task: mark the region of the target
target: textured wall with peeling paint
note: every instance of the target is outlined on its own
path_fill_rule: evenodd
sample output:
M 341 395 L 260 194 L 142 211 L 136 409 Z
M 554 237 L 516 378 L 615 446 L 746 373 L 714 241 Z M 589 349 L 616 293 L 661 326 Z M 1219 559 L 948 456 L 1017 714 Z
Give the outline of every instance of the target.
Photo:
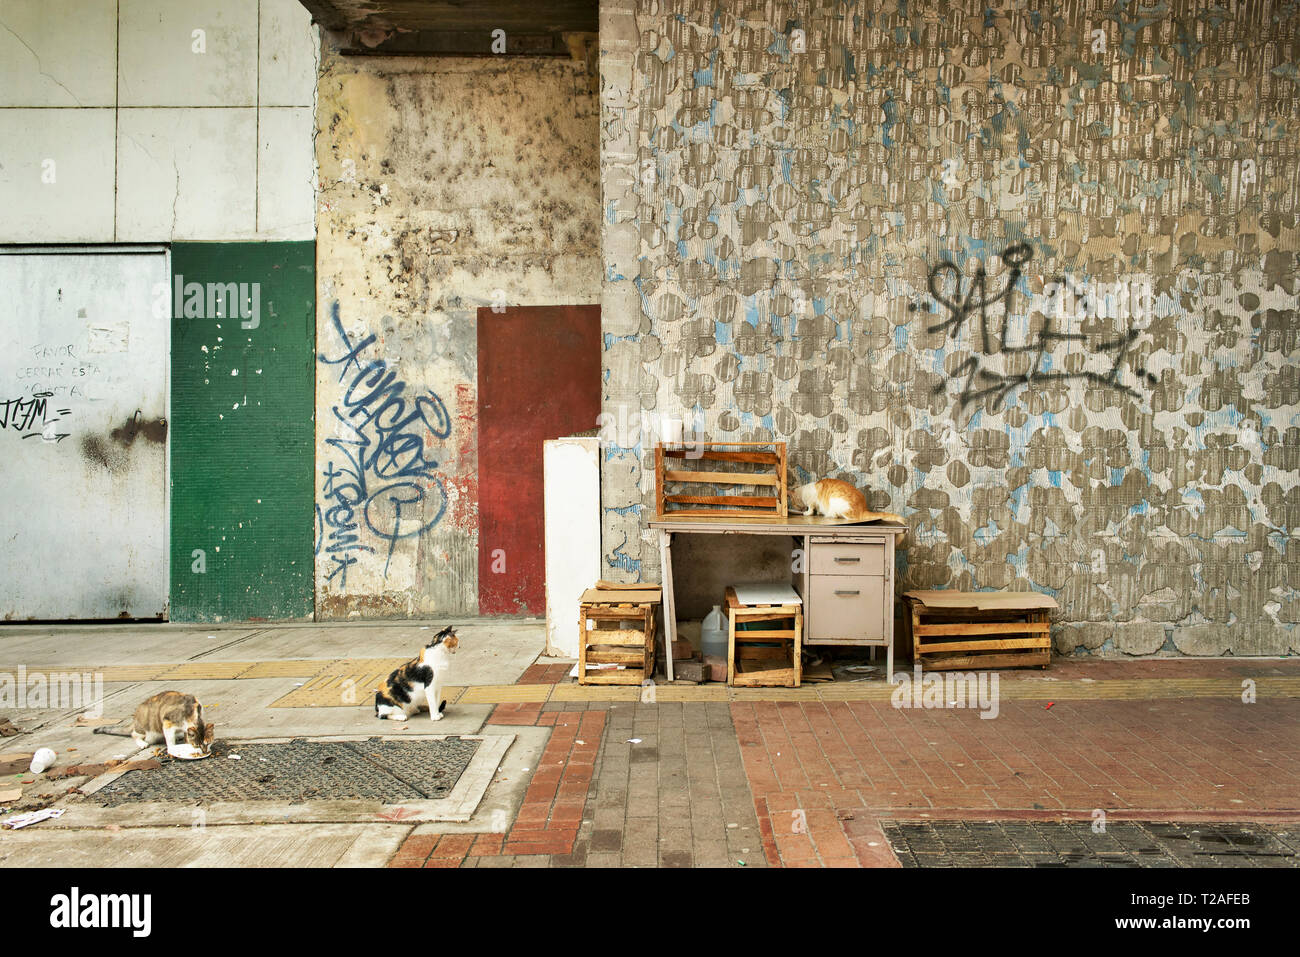
M 707 3 L 682 0 L 601 3 L 602 188 L 605 219 L 605 412 L 696 419 L 706 438 L 787 441 L 797 477 L 844 477 L 867 491 L 872 507 L 905 513 L 911 531 L 900 557 L 898 588 L 1036 588 L 1059 598 L 1055 643 L 1060 652 L 1279 654 L 1299 649 L 1300 593 L 1300 366 L 1297 362 L 1297 214 L 1300 197 L 1300 17 L 1294 4 L 1154 5 L 933 3 Z M 658 561 L 644 525 L 652 506 L 651 440 L 628 435 L 605 453 L 603 547 L 607 576 L 658 580 Z M 1018 276 L 1001 254 L 1022 242 L 1029 246 Z M 1070 297 L 1051 297 L 1051 281 L 1069 284 Z
M 318 204 L 317 522 L 316 611 L 320 618 L 473 614 L 478 612 L 476 310 L 493 304 L 542 305 L 596 302 L 600 287 L 599 243 L 598 112 L 591 77 L 583 61 L 536 58 L 409 58 L 343 57 L 323 51 L 317 110 Z

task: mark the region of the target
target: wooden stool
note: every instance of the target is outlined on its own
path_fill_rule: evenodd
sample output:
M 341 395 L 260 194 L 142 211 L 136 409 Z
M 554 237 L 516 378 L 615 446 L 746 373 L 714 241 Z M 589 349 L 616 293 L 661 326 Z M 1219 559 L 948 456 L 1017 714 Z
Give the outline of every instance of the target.
M 1034 592 L 961 592 L 946 590 L 918 590 L 904 593 L 913 642 L 914 664 L 930 670 L 976 669 L 1035 666 L 1047 668 L 1051 649 L 1049 611 L 1060 607 L 1052 597 Z
M 661 592 L 659 585 L 625 585 L 614 588 L 603 582 L 585 592 L 580 600 L 578 678 L 579 685 L 640 685 L 653 676 L 655 660 L 656 612 Z M 623 665 L 623 668 L 591 668 L 592 665 Z
M 802 606 L 796 603 L 776 604 L 743 604 L 738 600 L 734 587 L 728 586 L 726 590 L 726 603 L 728 611 L 728 637 L 727 684 L 734 686 L 767 687 L 799 687 L 801 682 Z M 737 630 L 737 624 L 753 622 L 780 622 L 783 626 L 760 630 Z M 775 641 L 789 641 L 784 647 L 762 647 L 757 644 L 769 644 Z

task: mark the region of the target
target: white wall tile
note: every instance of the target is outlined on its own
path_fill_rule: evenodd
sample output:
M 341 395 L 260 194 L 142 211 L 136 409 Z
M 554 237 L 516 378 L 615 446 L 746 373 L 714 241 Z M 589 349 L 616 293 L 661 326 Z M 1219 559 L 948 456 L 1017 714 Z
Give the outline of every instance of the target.
M 116 35 L 116 0 L 85 0 L 75 3 L 54 3 L 49 0 L 3 0 L 0 11 L 0 106 L 103 107 L 115 103 Z
M 260 111 L 260 142 L 258 184 L 258 235 L 267 238 L 305 240 L 314 238 L 315 184 L 314 109 L 310 107 L 266 108 Z
M 317 28 L 312 25 L 310 14 L 298 0 L 262 0 L 260 27 L 260 84 L 259 101 L 261 106 L 313 106 L 318 61 L 319 37 Z
M 121 106 L 255 106 L 257 89 L 258 0 L 121 0 L 120 23 L 119 93 Z M 194 30 L 204 30 L 205 53 L 194 53 Z
M 0 109 L 0 210 L 0 242 L 107 242 L 113 240 L 114 154 L 113 142 L 114 111 L 110 109 Z M 43 176 L 53 178 L 53 182 L 43 182 Z
M 119 241 L 218 240 L 255 238 L 256 154 L 257 150 L 256 109 L 159 109 L 125 109 L 120 112 L 118 144 L 117 236 Z

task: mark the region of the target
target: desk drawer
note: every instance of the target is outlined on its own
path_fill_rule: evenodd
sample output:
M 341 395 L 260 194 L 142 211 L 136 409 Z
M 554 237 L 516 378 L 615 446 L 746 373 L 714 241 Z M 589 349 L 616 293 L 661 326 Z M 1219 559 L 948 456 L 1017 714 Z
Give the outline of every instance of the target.
M 826 639 L 853 640 L 876 640 L 884 637 L 884 612 L 885 580 L 883 576 L 813 575 L 808 578 L 810 595 L 806 600 L 812 609 L 808 617 L 808 641 Z
M 809 571 L 811 575 L 880 576 L 884 574 L 884 560 L 885 546 L 881 544 L 827 543 L 812 543 L 810 547 Z

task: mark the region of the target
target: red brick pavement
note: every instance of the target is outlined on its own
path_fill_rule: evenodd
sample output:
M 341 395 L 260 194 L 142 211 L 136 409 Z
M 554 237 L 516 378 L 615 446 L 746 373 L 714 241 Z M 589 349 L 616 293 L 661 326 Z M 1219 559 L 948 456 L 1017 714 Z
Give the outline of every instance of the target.
M 1233 699 L 1186 699 L 1061 701 L 1048 708 L 1043 701 L 1003 701 L 998 718 L 983 720 L 976 711 L 957 709 L 896 709 L 888 702 L 733 702 L 731 709 L 770 864 L 790 866 L 898 866 L 879 827 L 878 818 L 1088 818 L 1097 807 L 1113 818 L 1184 820 L 1300 820 L 1300 701 L 1274 698 L 1247 705 Z
M 506 834 L 413 834 L 401 845 L 388 867 L 459 867 L 469 857 L 548 855 L 570 855 L 582 818 L 606 721 L 605 711 L 562 711 L 531 712 L 531 705 L 499 705 L 489 722 L 493 724 L 533 724 L 553 727 L 537 768 L 531 770 L 531 779 L 511 830 Z M 525 720 L 530 711 L 533 720 Z

